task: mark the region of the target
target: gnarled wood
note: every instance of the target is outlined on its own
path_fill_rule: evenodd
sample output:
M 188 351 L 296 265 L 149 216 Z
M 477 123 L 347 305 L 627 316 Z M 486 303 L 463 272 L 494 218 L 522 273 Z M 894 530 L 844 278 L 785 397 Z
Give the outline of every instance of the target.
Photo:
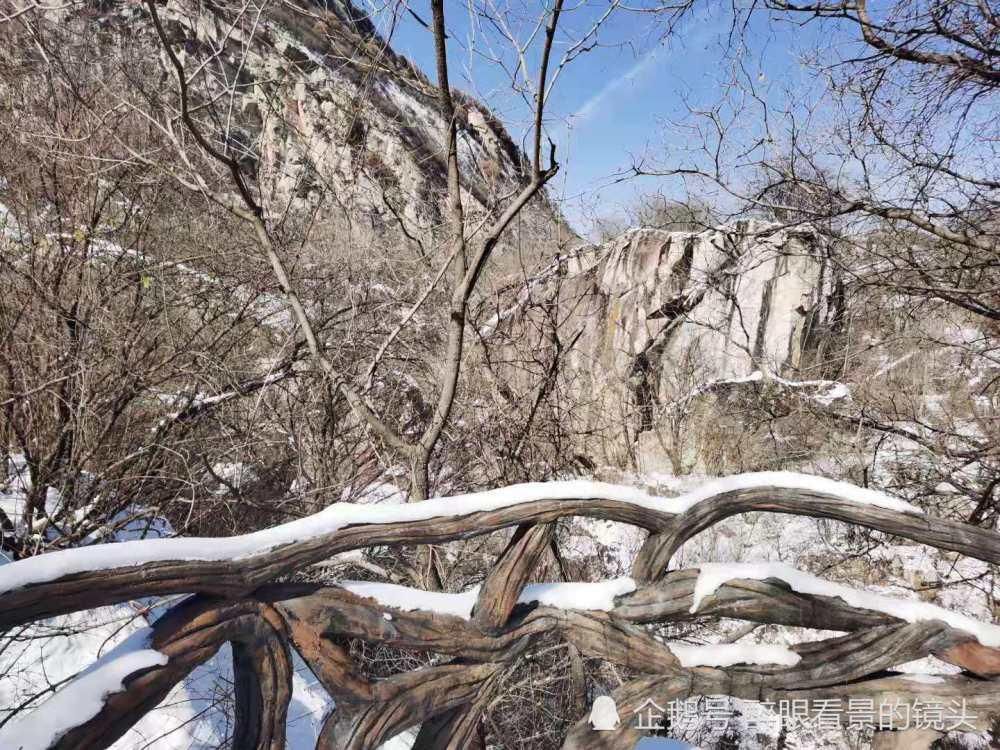
M 778 706 L 783 701 L 801 701 L 799 705 L 813 713 L 828 711 L 830 700 L 866 699 L 874 705 L 913 705 L 914 701 L 935 702 L 954 709 L 956 719 L 963 710 L 969 718 L 965 731 L 988 729 L 1000 712 L 1000 683 L 957 677 L 941 678 L 939 682 L 927 683 L 900 676 L 879 677 L 808 690 L 764 689 L 757 695 L 747 695 L 747 685 L 757 685 L 761 675 L 748 670 L 743 680 L 733 681 L 728 670 L 698 668 L 639 678 L 612 692 L 621 721 L 617 730 L 594 732 L 585 717 L 574 725 L 564 741 L 563 750 L 631 750 L 647 731 L 638 727 L 637 714 L 649 700 L 665 711 L 671 701 L 710 695 L 723 695 L 765 701 Z M 846 710 L 838 714 L 845 726 L 851 716 Z M 964 701 L 964 706 L 952 706 L 955 700 Z
M 423 723 L 411 750 L 486 750 L 486 745 L 480 726 L 482 709 L 474 704 L 467 704 L 450 710 Z
M 204 598 L 195 598 L 176 606 L 154 624 L 151 646 L 168 657 L 166 664 L 141 671 L 125 680 L 125 690 L 107 696 L 102 710 L 95 716 L 59 737 L 53 747 L 67 750 L 107 748 L 127 732 L 138 720 L 162 701 L 173 687 L 196 667 L 210 659 L 226 641 L 241 644 L 252 650 L 276 648 L 283 652 L 279 621 L 256 601 L 229 602 Z M 246 737 L 274 737 L 279 730 L 283 744 L 284 716 L 290 691 L 291 667 L 282 675 L 282 666 L 271 667 L 265 684 L 273 687 L 266 698 L 260 700 L 261 707 L 267 706 L 267 715 L 258 715 L 258 731 L 246 728 Z M 264 744 L 256 747 L 276 747 L 280 745 Z M 280 686 L 287 677 L 286 690 Z M 243 716 L 248 719 L 253 715 L 244 712 Z M 264 729 L 278 724 L 279 728 Z
M 196 667 L 212 657 L 224 641 L 211 638 L 202 641 L 199 646 L 193 637 L 189 642 L 181 642 L 163 650 L 170 655 L 169 663 L 131 676 L 124 682 L 125 690 L 106 696 L 104 707 L 98 715 L 66 732 L 50 746 L 55 750 L 78 750 L 82 748 L 93 748 L 97 750 L 108 747 L 122 737 L 143 716 L 154 708 L 167 696 L 171 689 L 183 679 Z
M 519 526 L 511 541 L 481 587 L 473 615 L 473 622 L 482 629 L 496 629 L 506 623 L 524 586 L 533 572 L 542 554 L 551 542 L 554 524 Z
M 694 601 L 694 592 L 700 571 L 696 568 L 668 572 L 659 582 L 639 587 L 636 591 L 621 598 L 614 611 L 616 616 L 637 623 L 680 621 L 712 616 L 740 619 L 756 622 L 846 631 L 900 622 L 890 615 L 850 606 L 839 598 L 798 593 L 777 577 L 762 581 L 750 579 L 731 580 L 703 599 L 695 613 L 690 611 Z
M 413 746 L 413 750 L 485 750 L 485 743 L 481 730 L 480 717 L 503 680 L 503 672 L 499 671 L 483 683 L 474 701 L 454 708 L 423 723 Z
M 940 650 L 935 652 L 935 656 L 981 677 L 989 679 L 1000 676 L 1000 649 L 985 646 L 974 640 L 968 640 Z
M 570 499 L 529 502 L 501 509 L 458 516 L 432 517 L 421 521 L 347 525 L 334 532 L 321 534 L 236 559 L 215 560 L 165 559 L 140 565 L 125 566 L 65 575 L 54 580 L 0 592 L 0 630 L 49 617 L 149 596 L 190 593 L 236 598 L 284 575 L 339 553 L 373 546 L 403 544 L 431 544 L 475 537 L 522 524 L 545 524 L 569 516 L 593 517 L 625 522 L 651 530 L 664 529 L 671 516 L 629 503 L 599 499 Z M 86 550 L 64 550 L 50 554 L 73 555 Z M 214 540 L 204 539 L 204 547 L 210 550 Z
M 794 514 L 843 521 L 1000 564 L 1000 533 L 965 524 L 863 504 L 813 491 L 782 488 L 752 488 L 726 492 L 701 502 L 679 515 L 625 502 L 602 499 L 576 499 L 532 501 L 495 510 L 403 522 L 347 525 L 337 530 L 234 559 L 224 560 L 172 559 L 61 576 L 54 580 L 0 593 L 0 629 L 56 615 L 148 596 L 183 593 L 198 593 L 231 597 L 241 596 L 278 577 L 338 553 L 376 545 L 437 543 L 468 538 L 523 524 L 546 524 L 567 516 L 583 516 L 629 523 L 654 532 L 641 550 L 634 567 L 634 577 L 642 582 L 661 579 L 671 556 L 685 540 L 722 519 L 740 513 L 761 511 Z M 67 560 L 87 550 L 66 550 L 55 553 Z M 11 576 L 27 560 L 6 565 Z M 214 541 L 205 540 L 208 549 Z
M 890 669 L 894 666 L 924 657 L 968 640 L 970 636 L 957 631 L 938 621 L 929 621 L 860 630 L 842 637 L 798 644 L 791 648 L 801 656 L 799 664 L 763 675 L 761 691 L 769 689 L 809 689 L 852 682 Z M 759 673 L 765 671 L 758 667 L 754 670 Z
M 260 750 L 284 750 L 286 717 L 292 690 L 292 664 L 286 641 L 280 634 L 276 633 L 263 641 L 233 642 L 233 653 L 235 720 L 233 747 Z
M 607 657 L 619 651 L 631 650 L 633 655 L 616 657 L 610 660 L 642 670 L 658 667 L 660 657 L 651 653 L 658 643 L 633 625 L 644 623 L 682 621 L 695 617 L 716 616 L 805 627 L 851 631 L 903 624 L 899 619 L 884 613 L 853 607 L 836 598 L 796 593 L 780 580 L 731 580 L 703 599 L 697 613 L 690 612 L 698 569 L 672 572 L 663 580 L 619 597 L 609 613 L 562 610 L 548 607 L 523 608 L 503 628 L 487 633 L 462 618 L 437 613 L 392 609 L 334 586 L 304 585 L 279 585 L 262 589 L 258 595 L 270 602 L 288 619 L 293 635 L 299 622 L 323 623 L 327 633 L 350 637 L 356 637 L 400 648 L 431 651 L 487 661 L 505 657 L 521 640 L 558 630 L 585 655 Z M 956 630 L 953 642 L 940 655 L 975 672 L 973 661 L 991 665 L 1000 651 L 975 642 L 970 635 Z M 384 617 L 391 610 L 391 620 Z
M 280 590 L 289 597 L 287 601 L 275 602 L 276 609 L 282 614 L 293 646 L 328 693 L 337 700 L 359 701 L 372 700 L 371 684 L 355 672 L 353 664 L 348 654 L 324 635 L 328 624 L 333 620 L 334 615 L 327 616 L 321 598 L 307 599 L 308 595 L 314 594 L 319 590 L 313 585 L 278 586 L 261 593 L 269 599 L 278 596 Z
M 370 702 L 338 705 L 325 722 L 317 746 L 317 750 L 370 750 L 402 730 L 420 723 L 436 715 L 475 700 L 484 683 L 501 669 L 501 665 L 488 663 L 475 665 L 453 664 L 428 668 L 396 676 L 373 684 L 373 698 Z
M 1000 682 L 954 678 L 928 685 L 890 674 L 895 665 L 933 654 L 987 678 L 1000 673 L 1000 651 L 941 621 L 901 622 L 888 604 L 884 612 L 853 606 L 836 597 L 799 593 L 782 579 L 726 581 L 700 599 L 696 613 L 691 611 L 700 570 L 664 572 L 657 567 L 690 535 L 733 512 L 767 510 L 849 520 L 951 549 L 983 543 L 974 556 L 993 560 L 996 533 L 974 529 L 957 533 L 952 524 L 803 491 L 754 489 L 720 495 L 675 516 L 646 507 L 610 501 L 548 500 L 456 516 L 383 524 L 361 524 L 232 561 L 172 560 L 87 574 L 7 592 L 0 600 L 22 608 L 0 614 L 15 623 L 44 612 L 92 607 L 128 593 L 161 593 L 179 586 L 225 591 L 236 599 L 198 595 L 175 606 L 152 627 L 152 646 L 168 657 L 167 663 L 129 676 L 125 690 L 108 696 L 100 713 L 56 740 L 55 747 L 105 747 L 119 737 L 187 674 L 228 642 L 234 644 L 237 721 L 235 743 L 241 747 L 281 748 L 292 677 L 288 644 L 293 645 L 338 704 L 321 731 L 319 748 L 373 748 L 398 732 L 421 723 L 420 748 L 457 748 L 475 745 L 482 711 L 510 665 L 552 634 L 571 646 L 577 662 L 586 655 L 646 674 L 614 692 L 623 719 L 640 702 L 719 693 L 752 700 L 820 700 L 835 696 L 960 696 L 988 717 L 1000 704 Z M 516 524 L 522 524 L 482 587 L 473 617 L 396 609 L 338 587 L 313 584 L 268 584 L 246 591 L 251 584 L 274 577 L 319 554 L 318 539 L 327 541 L 323 556 L 367 544 L 431 542 L 480 534 Z M 606 605 L 610 611 L 579 611 L 517 602 L 543 551 L 553 542 L 550 523 L 565 513 L 638 521 L 653 531 L 635 568 L 646 571 L 648 581 Z M 843 631 L 848 635 L 793 646 L 801 658 L 794 666 L 683 667 L 671 648 L 642 626 L 689 620 L 696 617 L 721 617 Z M 361 675 L 333 638 L 351 638 L 456 658 L 454 662 L 372 682 Z M 568 733 L 566 748 L 631 747 L 639 734 L 627 725 L 614 732 L 592 732 L 582 723 Z M 221 571 L 221 580 L 202 579 L 212 570 Z M 40 599 L 69 590 L 62 601 Z M 84 583 L 90 586 L 85 607 L 81 605 Z
M 696 504 L 684 512 L 670 519 L 666 528 L 651 535 L 638 553 L 633 569 L 633 578 L 642 581 L 657 581 L 665 574 L 670 560 L 683 543 L 695 535 L 730 516 L 750 512 L 766 512 L 800 515 L 837 520 L 881 531 L 944 550 L 949 550 L 992 563 L 1000 563 L 1000 535 L 979 527 L 920 514 L 903 513 L 872 505 L 862 505 L 837 496 L 811 490 L 753 488 L 724 492 Z
M 559 632 L 563 639 L 575 646 L 582 655 L 606 660 L 637 671 L 650 672 L 670 671 L 678 665 L 677 659 L 664 644 L 642 629 L 602 612 L 562 612 L 558 610 L 544 613 L 559 622 Z

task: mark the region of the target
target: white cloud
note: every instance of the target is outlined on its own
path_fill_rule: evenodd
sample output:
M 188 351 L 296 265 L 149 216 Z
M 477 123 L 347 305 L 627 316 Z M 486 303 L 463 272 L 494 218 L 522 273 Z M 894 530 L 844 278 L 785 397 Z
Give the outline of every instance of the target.
M 570 125 L 576 125 L 588 119 L 595 113 L 616 93 L 625 86 L 634 82 L 652 69 L 666 49 L 665 45 L 660 45 L 651 50 L 644 55 L 623 74 L 605 84 L 599 91 L 584 102 L 568 119 Z

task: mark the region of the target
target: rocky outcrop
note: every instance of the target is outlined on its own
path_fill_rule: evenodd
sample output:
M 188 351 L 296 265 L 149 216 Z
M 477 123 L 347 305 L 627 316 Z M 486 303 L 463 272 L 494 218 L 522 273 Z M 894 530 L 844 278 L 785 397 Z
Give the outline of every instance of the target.
M 604 245 L 583 248 L 561 262 L 563 275 L 546 283 L 565 309 L 573 311 L 562 324 L 575 344 L 565 356 L 564 372 L 571 389 L 588 405 L 582 431 L 613 449 L 626 443 L 642 453 L 649 436 L 702 396 L 727 384 L 752 382 L 774 376 L 797 377 L 836 313 L 831 304 L 831 274 L 825 246 L 810 228 L 784 229 L 763 222 L 749 221 L 701 232 L 683 232 L 648 229 L 633 229 Z
M 362 10 L 346 0 L 315 3 L 304 0 L 269 5 L 258 14 L 239 4 L 179 1 L 159 6 L 167 34 L 188 75 L 196 113 L 211 102 L 201 126 L 212 140 L 240 153 L 240 162 L 259 187 L 266 205 L 275 216 L 298 211 L 310 222 L 329 222 L 342 232 L 345 224 L 368 239 L 385 242 L 432 232 L 440 223 L 446 188 L 446 169 L 441 145 L 444 129 L 435 86 L 411 61 L 395 52 Z M 527 181 L 523 154 L 487 107 L 468 95 L 455 91 L 464 197 L 471 219 L 495 208 L 496 197 Z M 149 64 L 135 68 L 150 90 L 172 91 L 174 74 L 143 6 L 110 1 L 90 7 L 75 5 L 54 11 L 60 22 L 80 24 L 91 44 L 105 44 L 109 55 L 123 51 Z M 542 195 L 523 217 L 540 230 L 553 225 L 566 232 L 560 213 Z
M 759 370 L 777 373 L 798 369 L 809 326 L 822 309 L 825 262 L 816 236 L 807 231 L 767 231 L 772 228 L 755 222 L 697 233 L 642 229 L 630 231 L 612 242 L 589 273 L 603 322 L 590 339 L 592 356 L 608 369 L 628 374 L 632 381 L 646 372 L 654 379 L 697 349 L 698 365 L 704 380 L 742 377 Z M 651 397 L 665 396 L 658 387 L 651 386 Z

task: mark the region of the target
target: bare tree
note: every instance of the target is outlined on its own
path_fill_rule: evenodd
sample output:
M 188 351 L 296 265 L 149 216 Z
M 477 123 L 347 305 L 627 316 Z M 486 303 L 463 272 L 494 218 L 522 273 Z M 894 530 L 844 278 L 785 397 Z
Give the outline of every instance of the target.
M 904 485 L 921 473 L 917 494 L 959 516 L 993 524 L 998 475 L 995 457 L 997 317 L 1000 298 L 998 212 L 996 100 L 997 96 L 996 15 L 987 4 L 972 2 L 945 3 L 902 0 L 870 9 L 866 2 L 792 3 L 775 1 L 747 12 L 770 12 L 774 22 L 813 24 L 829 30 L 827 46 L 803 51 L 803 60 L 814 69 L 817 95 L 785 91 L 787 105 L 776 105 L 769 85 L 734 48 L 725 97 L 710 107 L 691 107 L 690 118 L 680 124 L 688 146 L 665 161 L 650 157 L 634 163 L 631 175 L 671 176 L 688 183 L 689 193 L 713 189 L 729 199 L 730 216 L 760 215 L 773 222 L 768 231 L 807 224 L 827 236 L 836 273 L 827 290 L 841 312 L 812 368 L 814 378 L 852 381 L 853 403 L 811 404 L 809 411 L 824 413 L 836 426 L 857 431 L 860 438 L 899 454 L 892 462 L 900 473 L 889 482 Z M 970 382 L 942 382 L 943 368 L 900 394 L 891 381 L 915 372 L 907 366 L 917 361 L 975 372 Z M 934 469 L 917 471 L 907 455 L 917 450 Z M 885 330 L 887 315 L 901 322 L 897 330 Z M 939 412 L 928 406 L 928 398 L 947 402 Z M 857 466 L 857 480 L 868 481 L 867 468 Z
M 450 84 L 443 2 L 432 3 L 433 19 L 432 27 L 437 65 L 438 104 L 444 126 L 442 146 L 447 177 L 447 250 L 436 279 L 395 330 L 387 335 L 358 382 L 355 375 L 342 372 L 329 358 L 295 286 L 275 238 L 274 215 L 241 166 L 238 153 L 213 145 L 192 113 L 194 106 L 188 73 L 175 52 L 153 1 L 145 5 L 178 81 L 177 117 L 203 153 L 227 169 L 238 199 L 212 188 L 192 164 L 192 173 L 177 177 L 182 184 L 203 193 L 251 226 L 260 251 L 268 261 L 293 314 L 297 326 L 312 355 L 334 387 L 379 440 L 410 465 L 410 499 L 419 500 L 428 497 L 430 460 L 452 413 L 462 367 L 468 305 L 488 263 L 509 224 L 557 172 L 552 145 L 548 165 L 543 164 L 544 114 L 549 87 L 549 61 L 562 6 L 559 0 L 538 20 L 544 36 L 536 82 L 533 89 L 534 116 L 528 180 L 494 217 L 485 219 L 471 242 L 463 206 L 463 181 L 458 158 L 457 112 Z M 377 411 L 365 395 L 386 352 L 410 318 L 427 299 L 434 286 L 453 269 L 454 282 L 448 303 L 444 354 L 438 378 L 438 396 L 430 403 L 428 419 L 412 437 L 403 434 Z M 526 80 L 530 71 L 520 66 L 517 75 Z M 168 128 L 175 115 L 168 115 L 164 128 Z

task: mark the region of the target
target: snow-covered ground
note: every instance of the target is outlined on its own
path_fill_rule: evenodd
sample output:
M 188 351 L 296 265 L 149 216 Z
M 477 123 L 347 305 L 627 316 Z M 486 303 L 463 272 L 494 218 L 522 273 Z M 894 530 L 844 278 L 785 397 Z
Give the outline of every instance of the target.
M 142 667 L 162 663 L 163 655 L 147 647 L 148 627 L 170 602 L 148 600 L 78 612 L 46 620 L 0 635 L 0 748 L 47 748 L 48 740 L 99 711 L 102 695 L 119 689 L 122 678 Z M 231 691 L 232 657 L 228 645 L 174 688 L 160 706 L 145 716 L 112 746 L 118 750 L 210 750 L 224 745 L 231 730 L 227 701 Z M 335 705 L 303 661 L 294 653 L 293 689 L 286 729 L 289 750 L 313 749 L 325 718 Z M 30 483 L 22 456 L 13 456 L 8 481 L 0 487 L 0 507 L 17 525 Z M 122 541 L 168 538 L 173 535 L 166 520 L 148 518 L 119 526 L 115 537 Z M 407 731 L 383 745 L 383 750 L 408 750 L 415 739 L 415 732 Z M 48 500 L 48 511 L 56 513 L 62 498 L 53 489 Z M 382 501 L 392 502 L 392 493 L 376 488 L 370 494 Z M 9 560 L 0 554 L 0 567 L 8 567 Z

